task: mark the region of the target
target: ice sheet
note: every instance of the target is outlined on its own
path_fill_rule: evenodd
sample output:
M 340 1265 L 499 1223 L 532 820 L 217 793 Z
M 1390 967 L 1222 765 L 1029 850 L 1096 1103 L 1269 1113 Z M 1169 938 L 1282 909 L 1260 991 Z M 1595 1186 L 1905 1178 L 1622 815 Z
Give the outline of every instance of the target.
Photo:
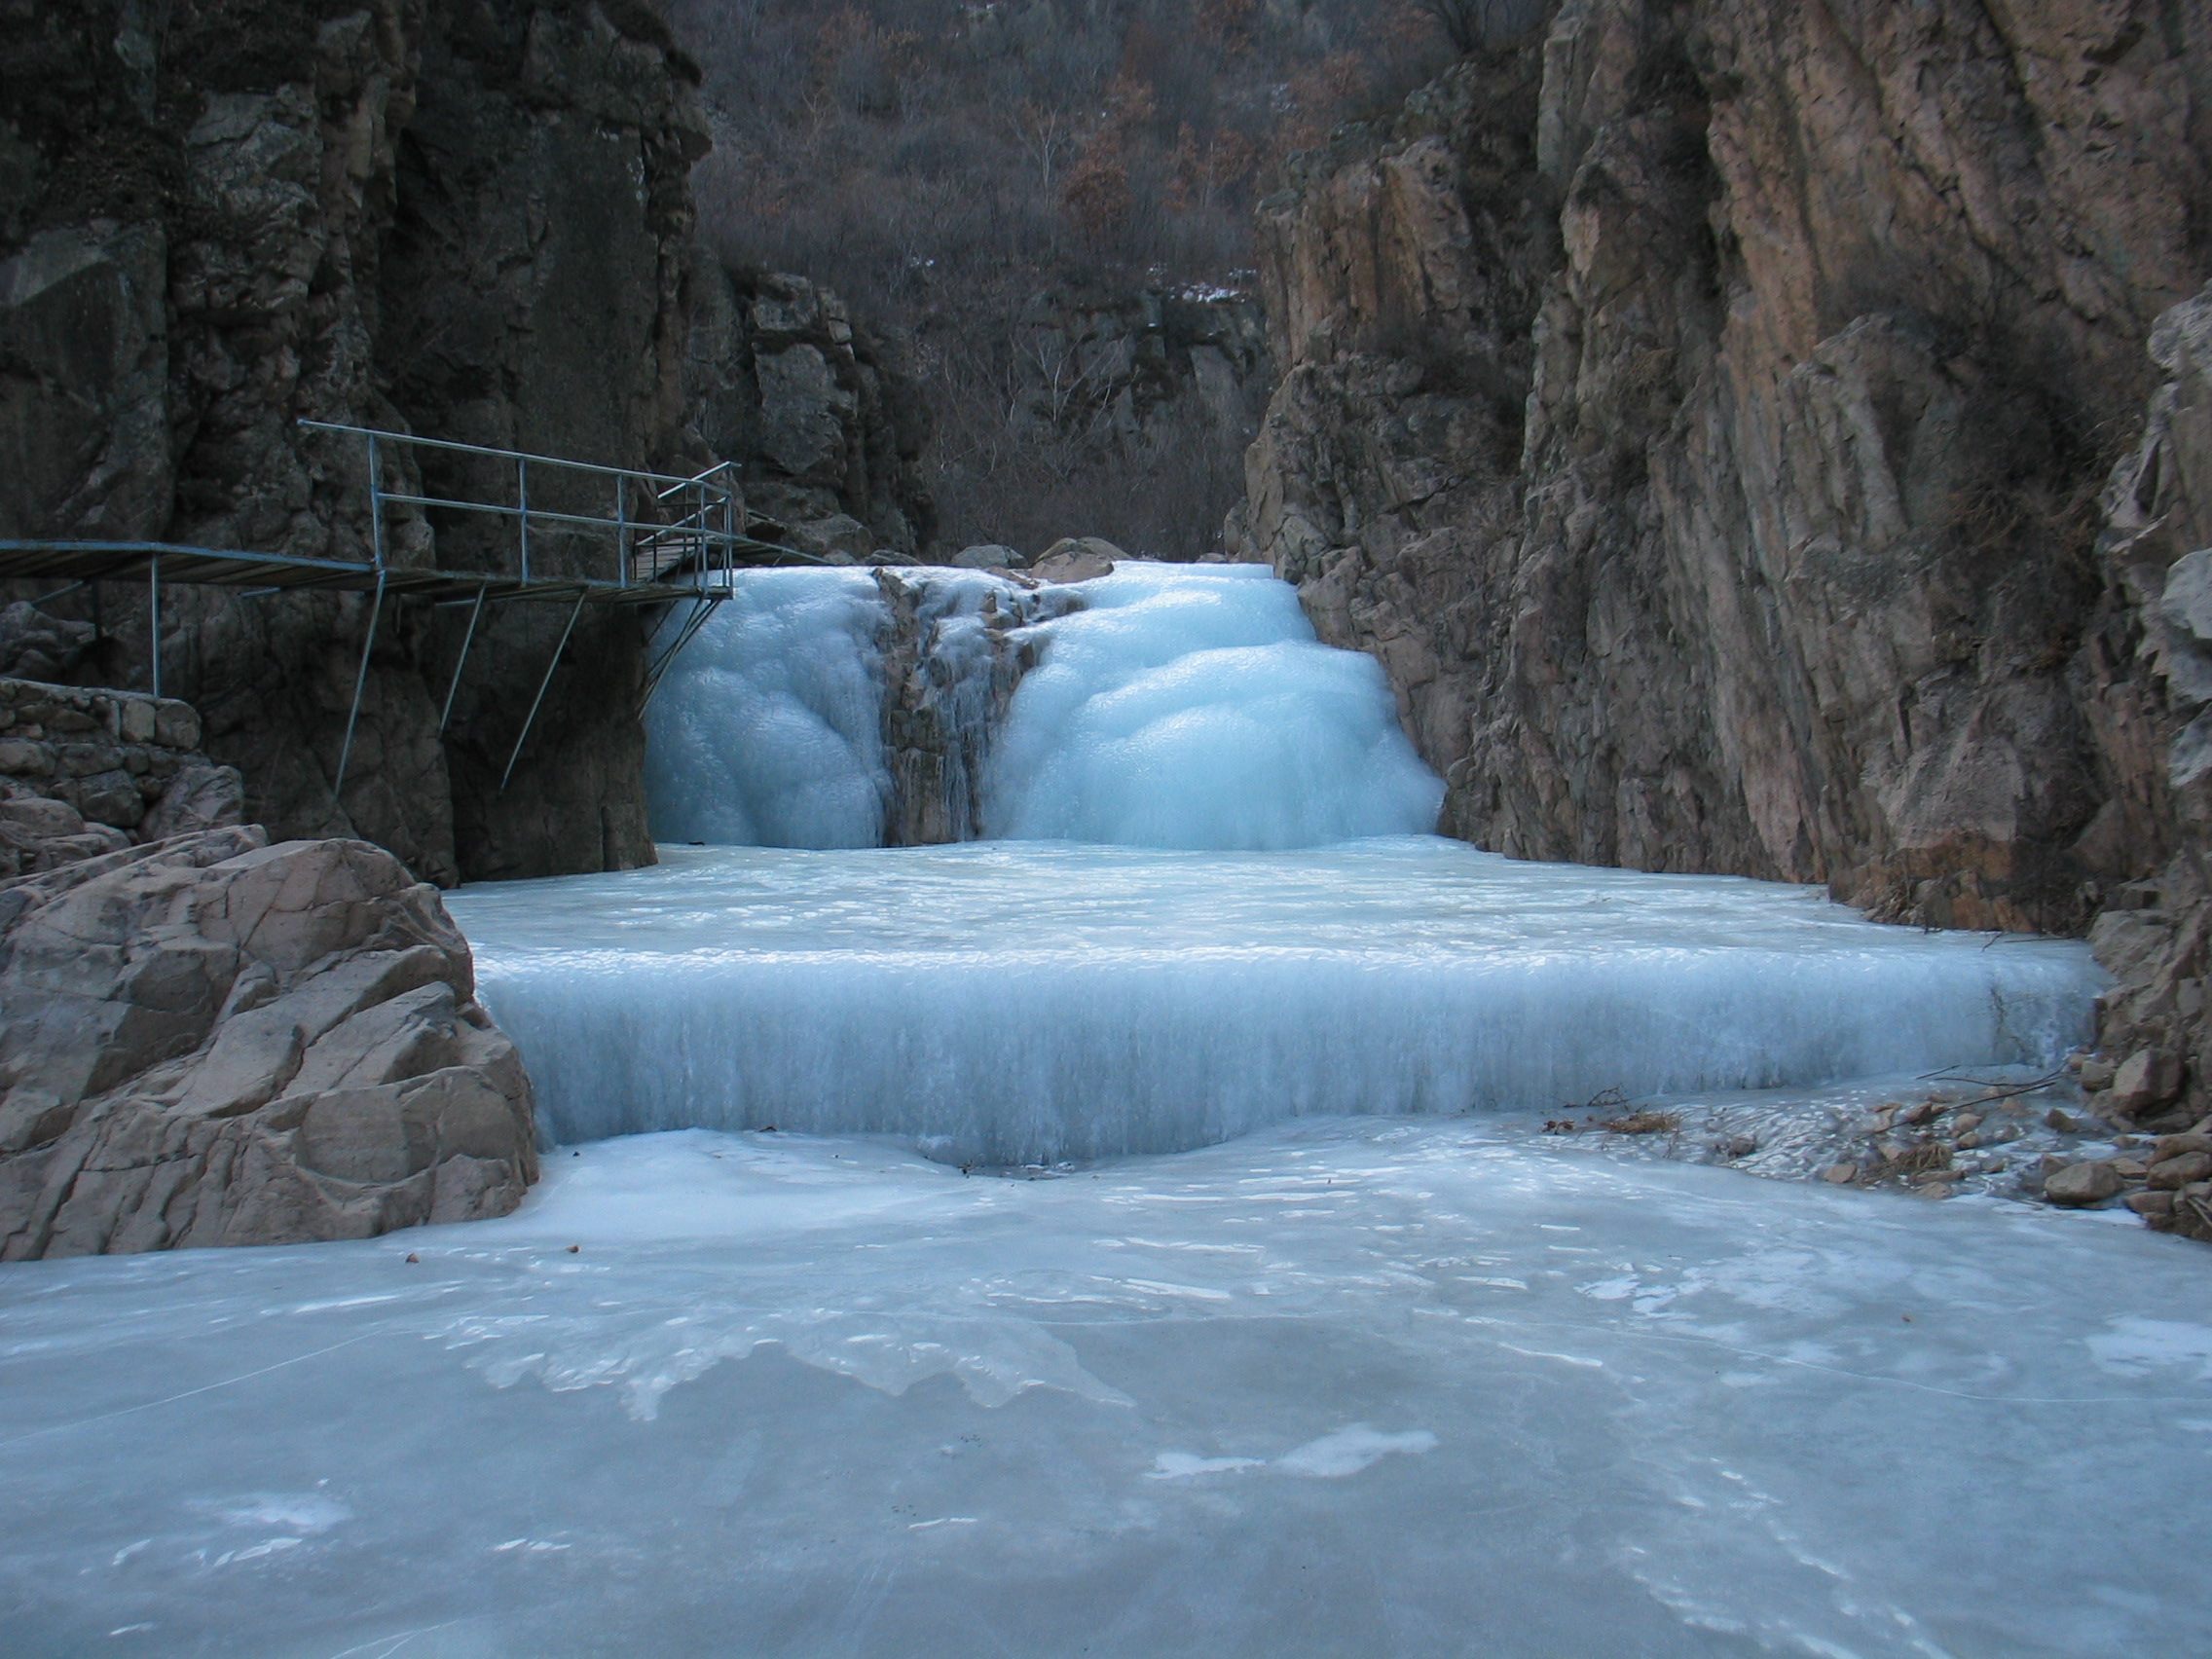
M 1826 1190 L 1503 1137 L 1493 1120 L 1361 1120 L 1290 1125 L 1225 1147 L 1030 1182 L 968 1177 L 881 1143 L 694 1132 L 602 1143 L 549 1160 L 549 1181 L 515 1218 L 350 1244 L 15 1265 L 0 1274 L 0 1646 L 14 1659 L 104 1653 L 264 1659 L 971 1659 L 988 1653 L 1146 1659 L 1846 1655 L 1868 1659 L 2078 1659 L 2194 1650 L 2212 1590 L 2212 1384 L 2201 1247 L 2083 1215 Z
M 2086 1036 L 2090 1002 L 2106 980 L 2080 943 L 1877 927 L 1806 888 L 1513 862 L 1434 837 L 1402 837 L 1264 856 L 1017 843 L 861 852 L 664 848 L 661 867 L 614 875 L 472 886 L 449 900 L 477 952 L 481 993 L 528 1055 L 549 1130 L 562 1141 L 682 1127 L 902 1133 L 951 1161 L 1015 1163 L 1193 1148 L 1300 1115 L 1555 1108 L 1616 1087 L 1631 1095 L 1790 1084 L 1962 1064 L 2045 1061 Z

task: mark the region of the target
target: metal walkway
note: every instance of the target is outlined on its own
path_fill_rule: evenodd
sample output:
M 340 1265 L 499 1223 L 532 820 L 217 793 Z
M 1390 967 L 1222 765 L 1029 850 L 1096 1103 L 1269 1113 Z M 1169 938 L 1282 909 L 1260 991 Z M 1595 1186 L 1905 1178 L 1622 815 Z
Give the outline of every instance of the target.
M 322 422 L 301 421 L 300 427 L 360 440 L 371 523 L 372 560 L 351 562 L 146 541 L 0 540 L 0 579 L 59 579 L 66 582 L 36 605 L 98 583 L 147 581 L 152 692 L 162 696 L 161 608 L 165 583 L 233 587 L 254 597 L 319 590 L 373 595 L 333 791 L 343 791 L 385 599 L 470 608 L 468 624 L 441 710 L 439 733 L 445 733 L 486 606 L 519 601 L 570 603 L 570 613 L 501 776 L 502 791 L 511 777 L 584 606 L 692 606 L 672 641 L 649 663 L 635 708 L 642 714 L 673 660 L 726 597 L 735 571 L 766 565 L 824 562 L 811 554 L 753 536 L 733 466 L 724 463 L 690 479 Z M 471 515 L 512 523 L 512 568 L 466 571 L 393 565 L 387 542 L 401 513 Z M 424 457 L 512 480 L 512 490 L 476 489 L 449 494 L 391 489 L 387 481 L 395 455 L 420 464 Z M 583 569 L 545 571 L 549 550 L 557 566 Z M 544 504 L 550 492 L 564 500 L 559 509 Z

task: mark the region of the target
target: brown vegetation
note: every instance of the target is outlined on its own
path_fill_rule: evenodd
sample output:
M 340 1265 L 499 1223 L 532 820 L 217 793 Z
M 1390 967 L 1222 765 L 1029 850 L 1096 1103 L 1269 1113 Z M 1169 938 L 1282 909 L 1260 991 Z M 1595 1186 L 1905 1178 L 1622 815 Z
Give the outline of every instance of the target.
M 1454 50 L 1436 17 L 1411 0 L 1317 0 L 1292 9 L 1244 0 L 855 0 L 831 10 L 797 0 L 667 0 L 672 23 L 702 69 L 718 147 L 696 175 L 703 233 L 731 266 L 794 271 L 837 289 L 866 324 L 910 335 L 939 438 L 929 461 L 945 548 L 985 540 L 1035 548 L 1062 534 L 1098 534 L 1128 547 L 1190 558 L 1211 546 L 1223 512 L 1239 496 L 1246 424 L 1176 405 L 1134 423 L 1052 377 L 1063 365 L 1042 364 L 1022 313 L 1042 290 L 1076 280 L 1122 296 L 1243 286 L 1251 261 L 1250 209 L 1283 158 L 1346 120 L 1382 112 L 1444 64 Z M 1058 414 L 1035 419 L 1040 388 Z

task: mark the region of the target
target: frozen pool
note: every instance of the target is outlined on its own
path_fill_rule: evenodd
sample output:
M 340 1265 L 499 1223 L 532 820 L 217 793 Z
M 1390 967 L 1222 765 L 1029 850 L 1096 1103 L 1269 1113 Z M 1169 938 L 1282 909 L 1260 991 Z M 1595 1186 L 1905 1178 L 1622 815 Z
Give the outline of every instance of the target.
M 2092 1217 L 1820 1189 L 1504 1138 L 1497 1120 L 1362 1120 L 1287 1124 L 1231 1145 L 1032 1182 L 970 1177 L 882 1142 L 691 1132 L 603 1142 L 554 1159 L 548 1182 L 515 1218 L 353 1244 L 16 1265 L 0 1280 L 0 1646 L 18 1659 L 104 1654 L 497 1659 L 582 1656 L 1295 1656 L 1841 1655 L 1998 1659 L 2189 1651 L 2212 1604 L 2212 1333 L 2201 1248 Z

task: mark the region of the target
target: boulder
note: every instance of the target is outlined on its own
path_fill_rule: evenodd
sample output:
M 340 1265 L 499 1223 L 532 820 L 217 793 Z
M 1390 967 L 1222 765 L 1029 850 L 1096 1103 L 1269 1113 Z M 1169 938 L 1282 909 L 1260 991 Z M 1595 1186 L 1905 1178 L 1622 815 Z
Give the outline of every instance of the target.
M 2162 1214 L 2148 1214 L 2146 1222 L 2155 1228 L 2205 1242 L 2212 1242 L 2212 1183 L 2192 1183 L 2171 1195 L 2171 1207 Z
M 867 556 L 874 548 L 873 534 L 858 521 L 845 514 L 832 514 L 819 519 L 790 522 L 786 527 L 790 545 L 826 562 L 853 564 Z
M 1116 562 L 1129 557 L 1122 549 L 1098 537 L 1082 537 L 1057 540 L 1031 564 L 1029 572 L 1043 580 L 1061 583 L 1079 582 L 1110 573 Z
M 2186 1186 L 2212 1178 L 2212 1155 L 2199 1151 L 2187 1151 L 2162 1159 L 2148 1167 L 2146 1179 L 2150 1189 L 2160 1191 L 2177 1191 Z
M 340 839 L 269 844 L 258 827 L 209 828 L 0 884 L 0 1259 L 368 1236 L 397 1227 L 499 1214 L 512 1209 L 536 1174 L 532 1090 L 515 1048 L 474 1000 L 470 953 L 431 889 L 378 847 Z
M 142 838 L 151 841 L 201 830 L 239 825 L 243 822 L 244 782 L 238 768 L 196 759 L 186 763 L 169 781 L 164 793 L 136 827 Z
M 2043 1196 L 2051 1203 L 2072 1207 L 2087 1206 L 2104 1201 L 2120 1193 L 2123 1185 L 2120 1176 L 2107 1161 L 2088 1161 L 2069 1165 L 2046 1176 Z
M 2181 1061 L 2172 1052 L 2148 1049 L 2131 1055 L 2116 1069 L 2106 1109 L 2128 1116 L 2136 1116 L 2173 1099 L 2180 1091 L 2183 1080 Z
M 986 570 L 994 569 L 1016 570 L 1025 568 L 1028 562 L 1016 549 L 1001 544 L 978 544 L 967 547 L 952 556 L 948 562 L 953 568 Z

